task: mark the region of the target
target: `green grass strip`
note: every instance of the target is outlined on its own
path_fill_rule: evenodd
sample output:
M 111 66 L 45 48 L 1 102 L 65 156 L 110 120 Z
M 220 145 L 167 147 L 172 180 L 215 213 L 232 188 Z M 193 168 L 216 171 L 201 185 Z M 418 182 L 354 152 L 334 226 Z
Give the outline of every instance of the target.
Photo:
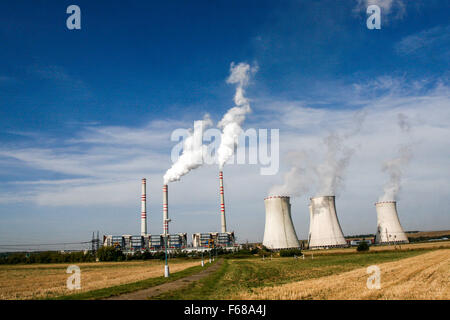
M 209 267 L 214 263 L 208 264 L 205 263 L 205 267 L 198 266 L 194 266 L 174 273 L 171 273 L 169 278 L 166 278 L 163 276 L 152 278 L 147 279 L 136 282 L 98 289 L 80 293 L 55 297 L 51 298 L 44 298 L 42 299 L 57 300 L 81 300 L 102 299 L 127 293 L 133 292 L 138 290 L 145 289 L 165 283 L 174 281 L 179 279 L 199 272 Z
M 225 275 L 227 273 L 229 266 L 229 262 L 225 259 L 224 259 L 221 267 L 216 271 L 206 277 L 195 282 L 187 286 L 187 287 L 169 292 L 150 298 L 152 300 L 181 300 L 186 299 L 187 294 L 189 294 L 189 299 L 200 300 L 204 300 L 211 299 L 212 293 L 219 289 L 220 281 Z

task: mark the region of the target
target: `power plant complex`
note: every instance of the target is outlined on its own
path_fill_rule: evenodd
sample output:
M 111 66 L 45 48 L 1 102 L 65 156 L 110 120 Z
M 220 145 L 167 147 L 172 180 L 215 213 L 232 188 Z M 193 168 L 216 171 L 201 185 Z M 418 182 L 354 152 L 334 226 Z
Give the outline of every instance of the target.
M 203 250 L 213 248 L 223 248 L 229 250 L 233 250 L 236 248 L 234 232 L 227 232 L 226 224 L 223 177 L 223 172 L 220 171 L 219 176 L 221 232 L 194 233 L 192 236 L 192 246 L 188 246 L 188 240 L 187 233 L 181 233 L 169 234 L 169 217 L 168 188 L 167 184 L 163 185 L 163 224 L 162 233 L 158 234 L 148 234 L 147 229 L 147 198 L 146 189 L 147 181 L 144 177 L 141 181 L 141 235 L 104 235 L 103 240 L 103 246 L 113 246 L 130 253 L 146 250 L 152 251 L 173 250 Z
M 168 184 L 163 185 L 163 221 L 162 232 L 158 234 L 148 234 L 146 179 L 141 179 L 141 212 L 140 216 L 141 228 L 141 235 L 104 235 L 103 246 L 115 246 L 126 252 L 133 252 L 147 250 L 151 251 L 172 250 L 205 250 L 218 247 L 230 250 L 235 249 L 237 245 L 234 232 L 227 231 L 223 177 L 223 172 L 219 171 L 220 228 L 220 232 L 201 232 L 192 234 L 192 243 L 188 245 L 188 238 L 187 233 L 169 233 L 169 215 Z M 307 245 L 308 249 L 324 249 L 348 246 L 339 221 L 336 209 L 335 195 L 310 197 L 309 210 L 309 230 Z M 265 209 L 265 224 L 263 240 L 263 245 L 272 250 L 279 250 L 301 247 L 292 219 L 290 197 L 286 196 L 269 196 L 264 199 Z M 395 201 L 385 201 L 375 203 L 377 215 L 377 230 L 374 243 L 379 244 L 395 244 L 408 243 L 408 239 L 400 223 Z

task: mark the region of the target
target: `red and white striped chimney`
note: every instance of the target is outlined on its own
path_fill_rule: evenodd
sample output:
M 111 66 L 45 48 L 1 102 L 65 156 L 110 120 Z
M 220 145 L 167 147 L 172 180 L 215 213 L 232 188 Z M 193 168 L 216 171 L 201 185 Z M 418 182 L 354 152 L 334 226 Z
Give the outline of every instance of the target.
M 163 188 L 163 227 L 164 233 L 163 233 L 165 236 L 169 234 L 169 231 L 168 224 L 170 221 L 168 218 L 168 185 L 164 185 Z
M 221 232 L 224 233 L 226 232 L 226 224 L 225 209 L 224 196 L 223 177 L 223 172 L 221 171 L 219 172 L 220 190 L 220 198 L 221 216 Z
M 147 235 L 147 225 L 146 198 L 146 180 L 144 177 L 142 180 L 141 199 L 141 236 L 143 236 Z

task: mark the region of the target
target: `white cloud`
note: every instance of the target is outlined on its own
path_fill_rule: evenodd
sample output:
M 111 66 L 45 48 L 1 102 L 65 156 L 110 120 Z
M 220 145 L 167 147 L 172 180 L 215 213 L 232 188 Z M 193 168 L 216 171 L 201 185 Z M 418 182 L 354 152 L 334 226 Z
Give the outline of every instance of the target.
M 342 94 L 339 108 L 334 107 L 340 97 L 334 96 L 332 102 L 322 101 L 328 108 L 311 108 L 308 101 L 256 100 L 251 125 L 257 128 L 280 128 L 281 161 L 291 152 L 303 152 L 314 162 L 319 162 L 325 154 L 323 138 L 333 131 L 346 135 L 354 131 L 354 110 L 365 110 L 365 121 L 358 134 L 350 136 L 346 143 L 356 151 L 346 171 L 345 179 L 337 201 L 337 208 L 344 234 L 375 232 L 376 216 L 373 204 L 383 192 L 383 186 L 388 178 L 382 171 L 383 162 L 396 156 L 398 145 L 404 142 L 397 124 L 398 112 L 407 115 L 411 122 L 414 157 L 405 172 L 399 203 L 400 219 L 406 230 L 447 228 L 450 192 L 450 139 L 450 89 L 444 82 L 438 82 L 432 87 L 430 81 L 408 83 L 402 78 L 381 77 L 370 83 L 350 85 Z M 29 201 L 43 207 L 78 207 L 101 206 L 108 208 L 135 206 L 138 214 L 140 177 L 148 177 L 150 220 L 159 231 L 160 221 L 162 175 L 170 164 L 170 148 L 175 144 L 169 141 L 171 130 L 177 127 L 189 128 L 192 124 L 167 121 L 148 125 L 140 128 L 96 126 L 81 130 L 74 138 L 59 142 L 57 147 L 0 147 L 0 157 L 15 158 L 22 167 L 63 175 L 60 180 L 50 179 L 38 172 L 24 182 L 7 183 L 7 189 L 14 188 L 14 193 L 2 187 L 0 191 L 0 203 L 15 203 Z M 231 230 L 235 230 L 240 240 L 261 240 L 264 226 L 264 198 L 272 186 L 281 183 L 285 172 L 290 171 L 290 163 L 283 162 L 278 176 L 260 176 L 258 165 L 230 165 L 225 168 L 225 179 L 227 222 Z M 203 166 L 181 181 L 171 184 L 169 196 L 172 230 L 189 232 L 212 231 L 219 227 L 219 210 L 217 166 Z M 309 193 L 292 200 L 294 222 L 300 237 L 306 237 L 308 226 L 308 197 L 314 194 L 315 182 L 311 182 L 312 187 Z M 134 214 L 128 219 L 139 219 Z
M 384 17 L 383 23 L 391 19 L 402 19 L 406 14 L 406 6 L 404 0 L 356 0 L 357 3 L 354 9 L 354 13 L 366 12 L 367 7 L 371 5 L 378 5 L 381 10 L 382 17 Z
M 0 148 L 0 158 L 17 160 L 14 165 L 39 170 L 34 176 L 36 180 L 16 181 L 10 182 L 8 186 L 14 186 L 21 192 L 28 190 L 24 197 L 0 196 L 0 203 L 21 202 L 33 201 L 40 205 L 61 206 L 84 206 L 100 204 L 115 205 L 128 203 L 132 198 L 129 193 L 131 180 L 137 180 L 144 176 L 156 175 L 166 168 L 170 159 L 170 151 L 171 143 L 168 136 L 168 130 L 182 124 L 178 121 L 167 121 L 164 125 L 158 121 L 150 123 L 143 128 L 113 127 L 89 127 L 81 129 L 74 138 L 63 140 L 55 140 L 55 147 L 31 145 L 11 147 L 4 146 Z M 51 180 L 40 178 L 41 171 L 64 176 L 63 178 Z M 162 176 L 157 178 L 158 183 L 162 183 Z M 37 136 L 36 141 L 41 141 Z
M 450 26 L 437 26 L 405 37 L 395 45 L 395 49 L 398 54 L 407 55 L 413 54 L 417 55 L 422 54 L 426 54 L 431 51 L 433 51 L 433 57 L 442 56 L 448 59 L 450 54 Z

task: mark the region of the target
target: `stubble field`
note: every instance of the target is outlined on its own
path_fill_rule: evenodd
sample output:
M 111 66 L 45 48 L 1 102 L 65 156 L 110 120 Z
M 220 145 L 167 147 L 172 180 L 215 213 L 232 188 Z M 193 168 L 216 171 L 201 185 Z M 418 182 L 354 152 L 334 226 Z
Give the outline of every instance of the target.
M 186 288 L 161 295 L 152 299 L 279 299 L 443 299 L 448 298 L 448 277 L 450 249 L 422 249 L 415 250 L 402 250 L 374 251 L 366 253 L 357 253 L 354 248 L 352 252 L 341 253 L 306 255 L 306 259 L 298 258 L 267 258 L 233 259 L 225 260 L 223 266 L 213 275 Z M 374 290 L 369 293 L 366 284 L 367 279 L 366 268 L 371 265 L 378 265 L 381 269 L 382 290 Z M 308 288 L 304 293 L 299 289 Z
M 257 257 L 224 259 L 219 269 L 205 278 L 195 282 L 184 288 L 176 289 L 151 299 L 366 299 L 450 299 L 450 241 L 443 241 L 399 246 L 371 247 L 369 252 L 359 254 L 354 248 L 312 251 L 304 251 L 305 259 L 301 258 Z M 164 262 L 159 260 L 119 262 L 85 263 L 76 264 L 81 268 L 81 290 L 69 291 L 66 287 L 66 280 L 70 275 L 66 273 L 67 264 L 5 265 L 0 265 L 0 299 L 98 299 L 155 286 L 164 282 L 182 278 L 201 271 L 200 260 L 170 259 L 171 278 L 162 278 Z M 381 290 L 369 290 L 366 286 L 368 276 L 366 267 L 377 264 L 381 271 Z
M 340 274 L 323 277 L 315 279 L 301 281 L 270 287 L 266 287 L 255 290 L 251 293 L 238 294 L 233 298 L 247 299 L 291 300 L 310 299 L 335 299 L 339 300 L 354 299 L 360 300 L 373 299 L 415 299 L 441 299 L 446 300 L 450 299 L 450 249 L 434 251 L 397 261 L 379 264 L 380 272 L 380 289 L 369 289 L 366 284 L 369 276 L 366 268 L 361 268 Z
M 72 294 L 75 292 L 67 289 L 66 284 L 67 278 L 71 275 L 66 273 L 66 269 L 71 264 L 34 264 L 30 265 L 0 265 L 0 299 L 32 299 L 51 298 Z M 108 262 L 94 263 L 75 263 L 81 270 L 81 290 L 76 290 L 76 293 L 84 292 L 138 281 L 162 276 L 164 271 L 164 261 L 156 260 L 151 260 L 147 261 Z M 199 265 L 199 261 L 173 259 L 170 261 L 171 265 L 171 272 L 175 272 Z

